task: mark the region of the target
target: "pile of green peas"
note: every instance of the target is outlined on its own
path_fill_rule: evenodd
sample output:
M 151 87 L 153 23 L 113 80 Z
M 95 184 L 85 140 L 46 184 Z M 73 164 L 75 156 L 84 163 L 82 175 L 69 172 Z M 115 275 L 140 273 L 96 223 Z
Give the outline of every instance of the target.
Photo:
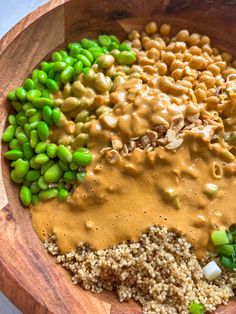
M 68 197 L 75 182 L 83 182 L 86 176 L 85 167 L 89 165 L 92 160 L 92 156 L 88 151 L 86 146 L 74 151 L 65 146 L 50 142 L 49 138 L 50 130 L 55 125 L 59 126 L 63 116 L 61 110 L 57 107 L 53 99 L 53 94 L 63 88 L 66 83 L 70 83 L 74 81 L 80 73 L 86 74 L 100 56 L 115 51 L 115 58 L 117 62 L 122 65 L 130 65 L 136 62 L 136 58 L 135 54 L 127 43 L 120 43 L 117 37 L 110 35 L 100 35 L 97 40 L 83 39 L 79 42 L 69 43 L 67 50 L 62 50 L 51 53 L 51 61 L 42 61 L 40 69 L 33 70 L 32 75 L 24 81 L 23 85 L 8 93 L 8 99 L 10 100 L 15 113 L 8 116 L 8 126 L 3 133 L 2 140 L 8 144 L 9 149 L 4 155 L 10 161 L 11 171 L 11 180 L 15 183 L 21 185 L 20 192 L 20 198 L 23 205 L 28 206 L 31 204 L 35 205 L 40 201 L 48 200 L 56 197 L 63 201 Z

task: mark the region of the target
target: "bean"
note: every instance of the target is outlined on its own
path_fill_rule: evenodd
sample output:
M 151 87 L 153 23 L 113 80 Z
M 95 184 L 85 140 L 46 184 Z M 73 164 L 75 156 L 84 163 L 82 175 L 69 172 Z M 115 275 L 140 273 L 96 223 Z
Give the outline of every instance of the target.
M 36 130 L 32 130 L 30 134 L 30 146 L 31 148 L 35 148 L 39 141 L 39 139 L 38 132 Z
M 98 45 L 94 40 L 90 40 L 85 38 L 81 40 L 81 44 L 84 49 L 88 49 L 94 47 L 98 47 Z
M 26 122 L 27 124 L 27 118 L 26 118 L 24 113 L 22 112 L 18 113 L 16 116 L 16 120 L 17 124 L 21 126 L 22 128 L 25 124 Z
M 38 184 L 40 188 L 40 189 L 45 190 L 48 188 L 48 183 L 45 181 L 44 176 L 40 176 L 38 180 Z
M 19 112 L 23 111 L 23 106 L 20 102 L 16 101 L 12 101 L 12 106 L 15 110 L 15 111 Z
M 69 163 L 72 161 L 72 153 L 63 145 L 59 145 L 57 148 L 57 155 L 60 160 L 64 162 Z
M 86 166 L 90 164 L 92 160 L 92 155 L 88 152 L 78 151 L 73 153 L 73 162 L 81 166 Z
M 23 131 L 22 127 L 18 126 L 17 128 L 16 126 L 15 135 L 16 136 L 21 132 Z
M 54 70 L 52 69 L 51 69 L 48 74 L 48 78 L 54 80 L 55 74 L 56 74 Z
M 50 126 L 54 125 L 53 124 L 52 113 L 52 108 L 49 106 L 44 106 L 42 112 L 42 117 L 45 122 Z
M 23 186 L 24 185 L 28 187 L 30 187 L 31 183 L 31 182 L 25 179 L 23 182 Z
M 112 42 L 113 42 L 119 45 L 120 43 L 119 39 L 114 35 L 109 35 L 110 38 Z
M 81 48 L 81 44 L 76 42 L 77 43 L 69 43 L 68 45 L 68 49 L 71 50 L 76 47 Z
M 103 54 L 105 55 L 101 55 L 96 61 L 97 64 L 98 62 L 99 67 L 103 68 L 101 69 L 106 69 L 110 67 L 114 64 L 115 60 L 113 56 L 108 54 Z
M 55 158 L 57 155 L 57 145 L 53 143 L 52 143 L 48 145 L 47 148 L 47 155 L 51 158 Z
M 53 70 L 56 72 L 61 72 L 65 69 L 67 65 L 66 63 L 62 61 L 57 61 L 59 62 L 55 62 L 53 65 Z
M 108 48 L 109 51 L 111 51 L 119 48 L 119 44 L 115 43 L 116 42 L 111 42 L 111 43 Z
M 63 89 L 63 95 L 64 99 L 71 96 L 71 92 L 72 86 L 69 82 L 67 83 L 66 83 Z
M 25 113 L 26 117 L 30 117 L 34 115 L 35 113 L 36 115 L 37 109 L 33 108 L 32 109 L 28 109 Z
M 42 97 L 40 98 L 34 98 L 32 101 L 33 106 L 38 109 L 43 109 L 44 106 L 50 106 L 50 108 L 53 104 L 53 101 L 52 100 L 47 98 Z
M 39 153 L 39 154 L 35 156 L 35 161 L 36 163 L 41 165 L 45 163 L 49 160 L 49 157 L 44 153 Z
M 9 125 L 6 129 L 3 134 L 2 139 L 5 142 L 10 142 L 13 138 L 15 134 L 15 127 L 13 125 Z
M 8 122 L 9 124 L 14 126 L 15 128 L 16 126 L 16 119 L 15 115 L 11 114 L 9 114 L 8 117 Z
M 82 183 L 85 179 L 86 177 L 86 173 L 84 172 L 78 172 L 76 175 L 76 179 L 80 182 Z
M 33 80 L 28 78 L 28 79 L 25 80 L 23 86 L 25 90 L 29 91 L 33 89 L 34 89 L 35 85 Z
M 29 103 L 25 103 L 23 106 L 23 110 L 26 111 L 29 109 L 32 109 L 34 107 Z
M 49 135 L 49 128 L 47 124 L 45 123 L 46 122 L 40 121 L 37 126 L 37 129 L 39 137 L 41 141 L 46 141 Z
M 29 170 L 29 161 L 21 159 L 22 158 L 20 158 L 16 160 L 15 165 L 15 175 L 20 178 L 21 178 L 25 177 L 27 173 Z
M 27 96 L 27 100 L 32 101 L 33 99 L 41 97 L 42 94 L 40 90 L 36 89 L 31 89 L 33 90 L 28 91 Z
M 60 160 L 59 161 L 58 163 L 59 165 L 64 171 L 68 171 L 69 169 L 69 164 Z
M 36 195 L 32 195 L 31 200 L 32 203 L 35 207 L 40 201 L 39 196 L 35 194 Z
M 32 169 L 36 169 L 37 170 L 41 168 L 41 165 L 35 162 L 35 156 L 33 156 L 30 160 L 30 166 Z
M 77 149 L 79 147 L 85 146 L 87 144 L 88 140 L 88 134 L 82 133 L 78 135 L 75 139 L 72 144 L 73 149 Z
M 58 199 L 62 201 L 66 200 L 68 198 L 69 194 L 69 193 L 66 189 L 62 188 L 60 189 L 59 190 L 58 195 Z
M 87 50 L 83 49 L 81 50 L 81 54 L 88 58 L 88 59 L 91 63 L 91 65 L 94 61 L 94 58 L 91 52 Z
M 78 98 L 74 97 L 67 97 L 69 98 L 65 99 L 61 107 L 61 109 L 63 112 L 67 112 L 73 110 L 78 107 L 80 106 L 80 100 Z
M 58 108 L 54 108 L 56 109 L 53 109 L 52 114 L 52 118 L 55 125 L 58 125 L 59 121 L 60 122 L 62 114 L 60 110 Z
M 44 191 L 40 191 L 39 195 L 39 199 L 42 200 L 48 200 L 54 198 L 58 195 L 58 190 L 54 188 L 50 188 L 52 189 L 48 189 Z
M 119 45 L 119 50 L 122 51 L 131 51 L 131 48 L 129 44 L 124 42 Z
M 7 94 L 7 98 L 11 101 L 16 101 L 17 99 L 15 92 L 16 91 L 11 91 Z
M 71 162 L 69 166 L 71 170 L 77 170 L 78 169 L 78 165 L 73 162 Z
M 49 183 L 57 182 L 62 176 L 63 175 L 63 171 L 59 165 L 60 164 L 56 163 L 53 165 L 45 172 L 44 177 L 45 181 Z
M 101 35 L 98 37 L 98 41 L 100 45 L 104 47 L 108 47 L 111 43 L 111 38 L 107 35 Z
M 73 77 L 74 73 L 74 68 L 71 66 L 67 66 L 63 71 L 61 74 L 61 82 L 65 84 L 66 83 L 71 81 Z
M 59 87 L 56 81 L 55 83 L 55 80 L 51 79 L 47 79 L 46 84 L 47 88 L 52 92 L 55 92 L 59 90 Z
M 77 96 L 75 97 L 80 97 L 84 95 L 85 93 L 85 88 L 83 84 L 79 81 L 75 81 L 72 85 L 72 91 L 73 95 Z
M 33 149 L 31 148 L 29 143 L 28 142 L 24 144 L 23 143 L 23 148 L 24 158 L 27 160 L 29 160 L 33 157 L 34 153 Z
M 26 180 L 31 181 L 35 181 L 33 182 L 37 181 L 41 174 L 40 170 L 36 169 L 32 170 L 29 170 L 26 176 Z
M 34 194 L 39 193 L 40 189 L 37 182 L 35 182 L 35 181 L 31 183 L 30 188 L 31 192 Z
M 38 69 L 34 69 L 36 70 L 33 70 L 32 74 L 32 78 L 34 81 L 38 79 L 38 74 L 39 70 Z
M 22 186 L 20 190 L 20 195 L 21 203 L 22 201 L 23 205 L 28 206 L 31 204 L 31 198 L 32 194 L 30 190 L 27 186 Z
M 80 122 L 84 122 L 85 121 L 88 116 L 89 118 L 89 111 L 87 110 L 82 110 L 81 112 L 76 115 L 75 120 L 76 123 Z
M 11 178 L 11 179 L 14 183 L 19 184 L 23 182 L 23 178 L 20 178 L 15 175 L 15 170 L 12 170 L 10 174 Z
M 41 111 L 37 111 L 34 115 L 29 118 L 29 123 L 31 124 L 35 122 L 39 122 L 42 118 L 42 114 Z
M 83 49 L 80 47 L 74 47 L 70 52 L 70 56 L 76 58 L 76 57 Z
M 91 67 L 91 63 L 89 59 L 85 56 L 81 54 L 78 54 L 77 56 L 77 60 L 82 62 L 83 66 L 86 67 Z
M 22 131 L 23 132 L 19 132 L 16 136 L 17 139 L 20 144 L 22 145 L 28 142 L 29 141 L 28 138 L 24 132 Z
M 42 97 L 52 100 L 53 100 L 53 98 L 51 94 L 48 90 L 44 90 L 42 93 Z
M 88 67 L 85 67 L 82 71 L 84 74 L 84 80 L 89 81 L 93 81 L 95 77 L 95 73 L 93 69 Z
M 39 82 L 45 84 L 48 78 L 47 73 L 41 70 L 40 72 L 39 70 L 38 77 Z
M 23 152 L 19 150 L 13 149 L 15 150 L 10 150 L 5 153 L 4 156 L 9 160 L 17 160 L 18 158 L 22 158 L 23 156 Z
M 135 54 L 131 51 L 123 51 L 117 55 L 116 58 L 118 62 L 118 63 L 126 65 L 130 65 L 135 63 L 136 59 L 136 58 Z
M 74 171 L 65 171 L 64 174 L 63 178 L 64 178 L 66 182 L 70 182 L 75 180 L 76 178 L 76 172 Z
M 92 53 L 94 60 L 95 60 L 100 56 L 103 54 L 103 50 L 99 47 L 93 47 L 88 50 Z
M 62 57 L 60 53 L 58 52 L 54 52 L 51 54 L 51 58 L 53 62 L 62 61 Z
M 74 76 L 78 76 L 82 71 L 83 67 L 83 63 L 80 61 L 79 61 L 75 63 L 74 68 Z
M 54 164 L 54 161 L 50 159 L 48 161 L 42 165 L 41 169 L 41 173 L 42 175 L 46 173 L 45 172 Z
M 18 87 L 17 89 L 16 87 L 15 93 L 18 99 L 22 101 L 25 101 L 26 100 L 27 92 L 23 87 Z
M 35 85 L 35 89 L 36 89 L 42 92 L 45 90 L 45 86 L 37 80 L 34 81 Z
M 54 63 L 51 63 L 44 61 L 42 62 L 41 63 L 41 67 L 42 71 L 46 72 L 47 74 L 52 70 L 53 64 Z
M 21 150 L 21 146 L 16 138 L 14 138 L 8 143 L 10 144 L 8 144 L 10 149 L 13 150 L 17 149 L 15 150 Z
M 47 149 L 48 144 L 45 142 L 40 142 L 36 145 L 35 150 L 35 151 L 37 154 L 44 153 Z
M 72 66 L 73 66 L 76 61 L 76 59 L 70 56 L 65 57 L 67 58 L 63 58 L 63 61 L 66 62 L 67 65 Z
M 94 85 L 97 91 L 101 92 L 102 93 L 108 90 L 109 87 L 106 78 L 103 73 L 98 73 L 96 76 L 95 81 L 95 85 Z

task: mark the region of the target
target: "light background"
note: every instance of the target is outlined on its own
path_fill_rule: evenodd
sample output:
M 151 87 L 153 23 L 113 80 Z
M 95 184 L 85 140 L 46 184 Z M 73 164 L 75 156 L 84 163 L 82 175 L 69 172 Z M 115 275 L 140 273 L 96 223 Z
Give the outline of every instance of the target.
M 19 21 L 25 16 L 39 6 L 47 2 L 47 0 L 0 0 L 0 38 Z M 0 314 L 21 314 L 20 310 L 17 310 L 15 306 L 9 302 L 5 296 L 0 292 Z

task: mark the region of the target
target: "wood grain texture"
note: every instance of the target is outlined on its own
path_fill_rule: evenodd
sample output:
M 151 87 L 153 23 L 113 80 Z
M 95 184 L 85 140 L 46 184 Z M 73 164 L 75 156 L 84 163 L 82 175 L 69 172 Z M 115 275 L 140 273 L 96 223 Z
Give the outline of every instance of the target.
M 5 99 L 7 91 L 19 85 L 35 66 L 53 50 L 58 47 L 62 47 L 68 42 L 85 36 L 93 37 L 102 32 L 113 33 L 124 38 L 127 31 L 134 28 L 141 29 L 146 22 L 154 19 L 159 24 L 163 22 L 170 22 L 176 31 L 183 28 L 209 35 L 217 46 L 235 54 L 236 50 L 236 6 L 235 1 L 211 1 L 185 0 L 99 0 L 53 0 L 31 14 L 14 27 L 0 42 L 0 136 L 5 125 L 6 117 L 9 111 L 9 104 Z M 82 313 L 93 314 L 141 314 L 141 307 L 133 302 L 120 304 L 114 294 L 106 293 L 95 295 L 85 291 L 79 287 L 71 284 L 69 274 L 56 264 L 43 248 L 32 228 L 28 211 L 20 206 L 18 199 L 17 188 L 10 183 L 8 166 L 1 156 L 0 196 L 0 247 L 1 251 L 0 260 L 0 289 L 25 313 L 33 313 L 78 314 Z M 220 307 L 217 313 L 236 314 L 236 304 L 233 300 L 227 307 Z M 0 146 L 1 155 L 7 147 Z

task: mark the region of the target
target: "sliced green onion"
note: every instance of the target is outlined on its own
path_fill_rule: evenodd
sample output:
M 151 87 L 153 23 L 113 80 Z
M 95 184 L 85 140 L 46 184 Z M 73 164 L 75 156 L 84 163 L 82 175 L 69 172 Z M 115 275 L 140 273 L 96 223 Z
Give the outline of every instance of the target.
M 228 240 L 227 234 L 225 230 L 214 230 L 211 235 L 211 237 L 212 241 L 215 246 L 220 245 L 228 244 L 229 242 L 229 238 Z

